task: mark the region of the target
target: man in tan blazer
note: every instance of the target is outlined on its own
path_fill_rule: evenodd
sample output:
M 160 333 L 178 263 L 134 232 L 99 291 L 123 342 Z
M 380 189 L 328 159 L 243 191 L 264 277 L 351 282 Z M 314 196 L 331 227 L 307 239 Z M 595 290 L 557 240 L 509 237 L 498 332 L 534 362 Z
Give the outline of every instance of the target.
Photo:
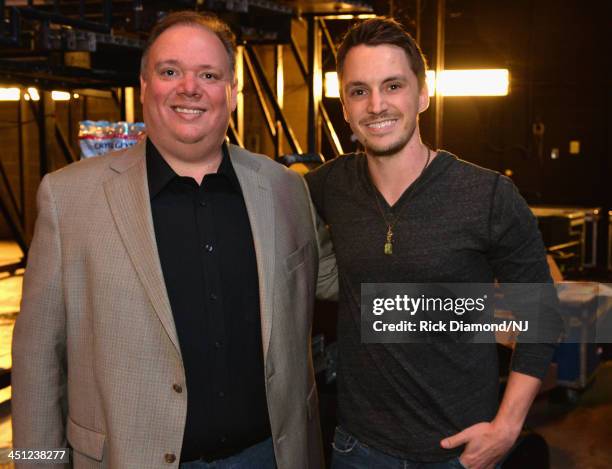
M 139 468 L 209 467 L 210 461 L 220 461 L 216 467 L 320 468 L 322 461 L 317 395 L 310 352 L 311 317 L 317 279 L 321 297 L 333 293 L 335 262 L 312 209 L 306 187 L 300 177 L 266 158 L 224 143 L 224 137 L 236 99 L 232 32 L 216 19 L 188 11 L 167 16 L 152 33 L 141 70 L 141 98 L 149 139 L 126 151 L 79 162 L 44 177 L 38 192 L 39 213 L 25 276 L 22 306 L 13 337 L 13 417 L 14 447 L 34 449 L 72 447 L 71 461 L 75 468 Z

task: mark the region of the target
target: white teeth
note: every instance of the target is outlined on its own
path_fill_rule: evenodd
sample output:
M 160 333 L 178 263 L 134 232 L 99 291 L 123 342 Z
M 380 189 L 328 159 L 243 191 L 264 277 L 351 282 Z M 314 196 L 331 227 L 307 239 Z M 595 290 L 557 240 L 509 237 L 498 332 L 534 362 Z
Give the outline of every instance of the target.
M 201 114 L 205 111 L 198 109 L 192 109 L 180 107 L 174 107 L 174 109 L 176 112 L 189 114 Z
M 379 129 L 393 125 L 396 121 L 395 119 L 390 119 L 392 120 L 386 120 L 367 124 L 367 127 Z

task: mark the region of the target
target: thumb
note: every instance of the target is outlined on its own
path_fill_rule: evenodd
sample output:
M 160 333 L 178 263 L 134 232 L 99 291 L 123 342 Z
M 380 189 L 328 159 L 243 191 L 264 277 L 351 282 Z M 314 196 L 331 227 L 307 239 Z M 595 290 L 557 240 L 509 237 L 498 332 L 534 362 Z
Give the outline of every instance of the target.
M 470 438 L 469 429 L 466 429 L 456 434 L 446 438 L 441 441 L 441 446 L 446 449 L 450 449 L 455 448 L 468 443 Z

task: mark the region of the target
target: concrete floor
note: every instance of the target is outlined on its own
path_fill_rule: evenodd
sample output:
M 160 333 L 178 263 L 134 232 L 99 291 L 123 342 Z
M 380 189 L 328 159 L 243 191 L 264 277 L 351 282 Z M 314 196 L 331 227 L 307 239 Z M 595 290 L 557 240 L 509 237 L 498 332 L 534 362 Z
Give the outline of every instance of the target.
M 580 396 L 576 403 L 563 402 L 558 393 L 554 393 L 539 399 L 534 403 L 527 421 L 527 426 L 542 435 L 549 445 L 552 469 L 612 469 L 612 361 L 607 361 L 600 368 L 593 383 Z
M 550 448 L 551 469 L 612 469 L 612 361 L 608 361 L 601 366 L 595 380 L 589 388 L 580 395 L 577 403 L 560 402 L 555 393 L 540 397 L 533 406 L 527 421 L 528 427 L 544 436 Z M 11 368 L 10 347 L 13 325 L 18 313 L 22 279 L 21 275 L 7 277 L 0 274 L 0 368 Z M 10 417 L 10 387 L 0 391 L 0 469 L 8 469 L 13 467 L 6 455 L 11 446 L 12 440 Z M 20 258 L 20 251 L 14 244 L 0 242 L 0 265 Z M 524 469 L 539 469 L 536 465 Z

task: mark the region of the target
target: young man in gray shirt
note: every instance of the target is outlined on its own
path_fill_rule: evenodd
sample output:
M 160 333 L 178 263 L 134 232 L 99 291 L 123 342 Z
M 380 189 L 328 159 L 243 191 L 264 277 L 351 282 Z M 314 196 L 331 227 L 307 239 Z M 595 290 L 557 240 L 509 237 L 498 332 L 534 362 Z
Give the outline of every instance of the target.
M 495 466 L 515 442 L 550 361 L 555 346 L 548 344 L 517 344 L 505 393 L 498 407 L 498 366 L 495 344 L 362 344 L 360 330 L 360 288 L 362 283 L 405 282 L 431 283 L 472 282 L 550 282 L 543 244 L 534 217 L 511 181 L 499 174 L 462 161 L 445 151 L 433 151 L 420 141 L 418 116 L 429 104 L 425 75 L 426 64 L 419 47 L 399 23 L 389 19 L 375 18 L 354 26 L 346 35 L 338 51 L 337 65 L 344 115 L 366 152 L 342 156 L 306 175 L 318 213 L 329 226 L 336 252 L 340 282 L 338 336 L 339 351 L 338 372 L 339 426 L 334 440 L 333 468 L 408 467 L 485 469 Z

